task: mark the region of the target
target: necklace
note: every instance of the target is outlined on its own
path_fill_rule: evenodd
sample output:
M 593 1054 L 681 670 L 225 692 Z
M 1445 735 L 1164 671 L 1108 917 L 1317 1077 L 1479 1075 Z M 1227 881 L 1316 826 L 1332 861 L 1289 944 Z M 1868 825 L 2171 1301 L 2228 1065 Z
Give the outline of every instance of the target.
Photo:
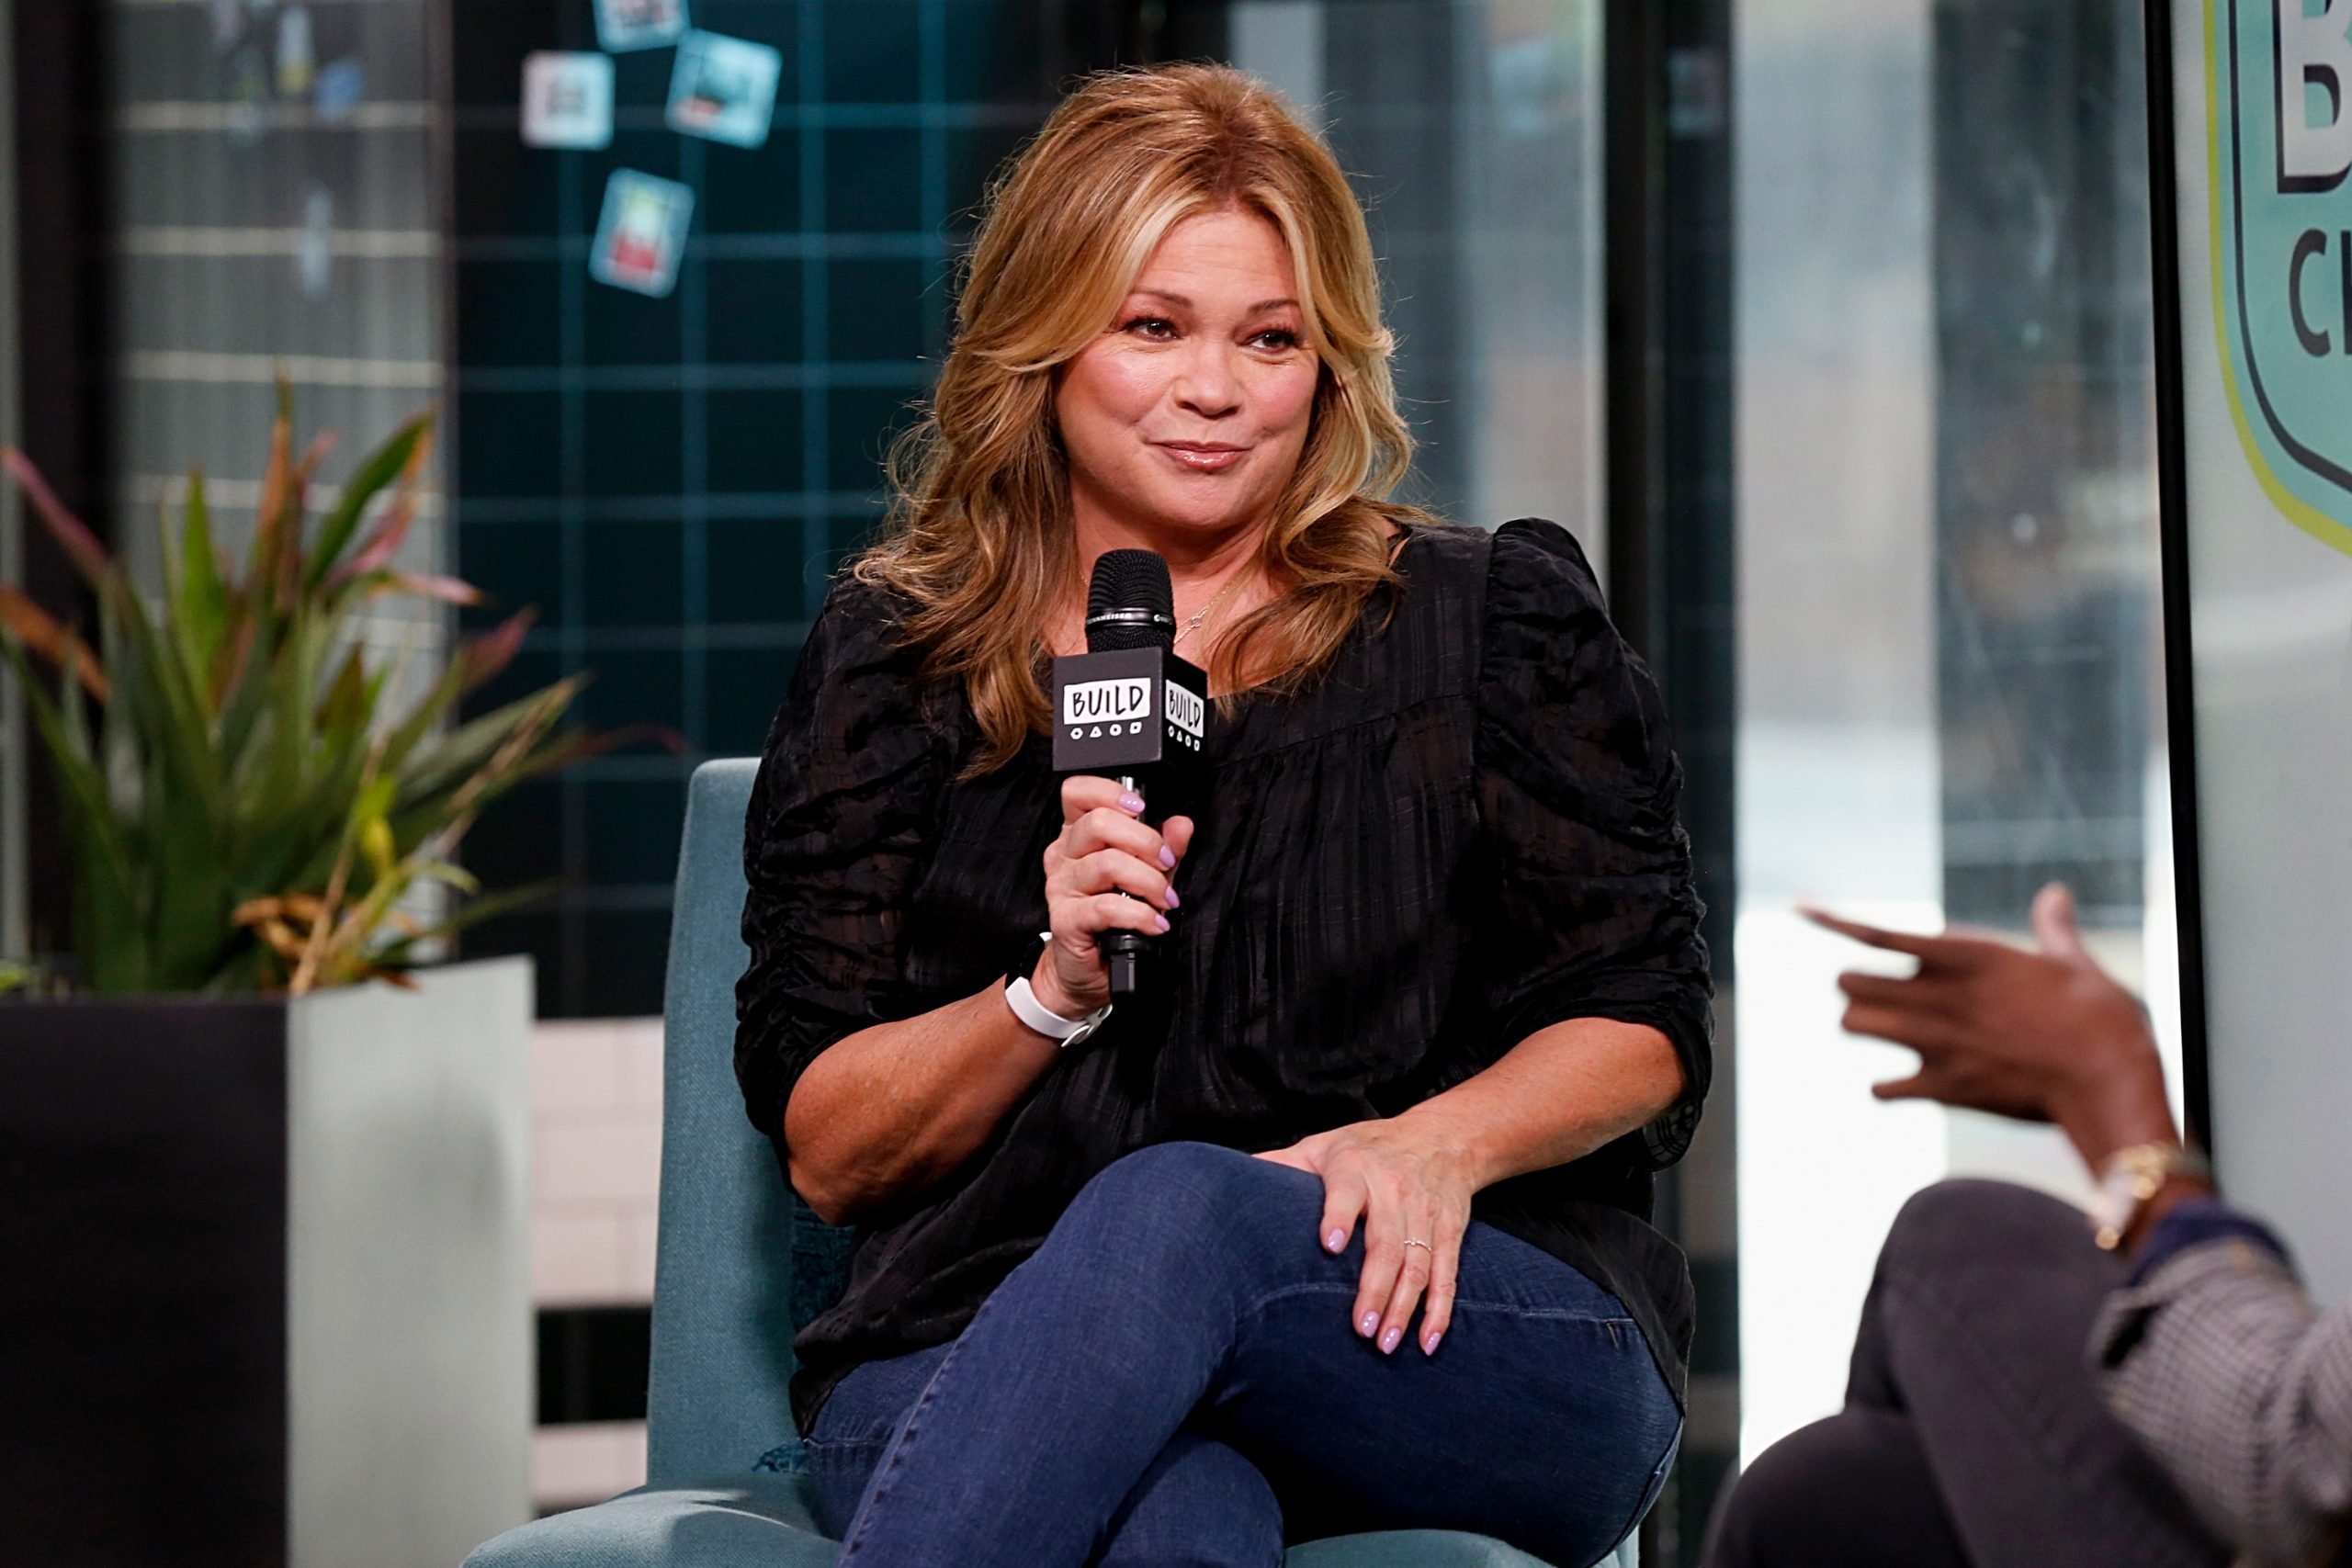
M 1188 619 L 1180 629 L 1170 643 L 1171 649 L 1200 629 L 1205 621 L 1237 591 L 1246 572 L 1237 571 L 1223 589 L 1205 605 Z

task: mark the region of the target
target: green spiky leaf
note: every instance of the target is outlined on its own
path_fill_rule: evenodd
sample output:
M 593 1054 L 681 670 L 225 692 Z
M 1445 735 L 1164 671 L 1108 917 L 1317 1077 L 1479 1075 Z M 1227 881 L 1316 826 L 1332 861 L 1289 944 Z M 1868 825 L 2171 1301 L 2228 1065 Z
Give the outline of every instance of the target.
M 429 411 L 417 414 L 366 458 L 344 486 L 336 507 L 326 516 L 310 553 L 305 580 L 305 589 L 317 590 L 341 562 L 342 557 L 357 529 L 369 502 L 405 470 L 432 427 L 432 414 Z
M 202 472 L 192 471 L 183 512 L 179 547 L 167 589 L 175 639 L 185 664 L 209 712 L 217 712 L 219 695 L 213 672 L 231 629 L 231 608 L 227 586 L 220 572 L 216 547 L 212 537 Z
M 465 723 L 453 723 L 459 701 L 518 648 L 528 616 L 447 655 L 419 696 L 396 712 L 386 694 L 411 689 L 397 654 L 379 654 L 358 615 L 370 600 L 405 596 L 431 612 L 472 592 L 447 579 L 406 576 L 390 569 L 422 482 L 431 420 L 421 413 L 360 463 L 313 536 L 302 534 L 308 488 L 332 441 L 314 439 L 295 457 L 289 389 L 281 383 L 255 536 L 242 562 L 226 562 L 213 534 L 203 477 L 193 473 L 177 520 L 159 517 L 164 581 L 152 601 L 62 506 L 19 453 L 0 459 L 96 592 L 98 621 L 89 644 L 6 584 L 0 584 L 0 643 L 61 785 L 60 835 L 74 865 L 73 975 L 94 991 L 181 990 L 226 995 L 289 983 L 349 984 L 413 963 L 419 931 L 449 932 L 510 901 L 481 891 L 451 857 L 467 826 L 518 783 L 583 753 L 580 737 L 555 733 L 581 682 L 576 677 Z M 390 484 L 400 488 L 363 544 L 364 518 Z

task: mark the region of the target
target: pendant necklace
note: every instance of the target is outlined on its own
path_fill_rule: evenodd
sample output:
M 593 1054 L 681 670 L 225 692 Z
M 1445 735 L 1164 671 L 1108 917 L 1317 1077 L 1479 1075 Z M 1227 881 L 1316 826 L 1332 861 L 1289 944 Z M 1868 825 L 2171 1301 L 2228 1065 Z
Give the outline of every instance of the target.
M 1171 649 L 1181 644 L 1189 637 L 1200 629 L 1204 624 L 1238 589 L 1247 570 L 1237 570 L 1232 579 L 1210 602 L 1188 619 L 1180 629 L 1170 645 Z

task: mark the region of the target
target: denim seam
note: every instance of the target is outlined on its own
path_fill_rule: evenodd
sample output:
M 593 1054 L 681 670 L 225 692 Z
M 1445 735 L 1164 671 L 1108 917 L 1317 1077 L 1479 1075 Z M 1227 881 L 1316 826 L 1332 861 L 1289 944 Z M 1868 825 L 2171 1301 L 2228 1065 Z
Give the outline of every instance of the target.
M 871 1479 L 856 1512 L 858 1517 L 843 1543 L 836 1563 L 848 1563 L 862 1543 L 859 1538 L 864 1534 L 863 1517 L 882 1499 L 903 1461 L 906 1451 L 916 1437 L 923 1416 L 968 1336 L 971 1328 L 996 1301 L 993 1292 L 982 1302 L 964 1333 L 952 1343 L 888 1449 L 888 1463 Z
M 1599 1568 L 1610 1559 L 1638 1527 L 1647 1506 L 1653 1504 L 1653 1485 L 1659 1478 L 1660 1472 L 1674 1455 L 1685 1427 L 1678 1414 L 1678 1418 L 1652 1466 L 1649 1474 L 1628 1516 L 1614 1533 L 1612 1539 L 1589 1568 Z
M 1639 1330 L 1637 1322 L 1628 1316 L 1598 1315 L 1575 1309 L 1519 1306 L 1511 1303 L 1479 1302 L 1463 1302 L 1457 1299 L 1453 1308 L 1457 1314 L 1464 1311 L 1489 1313 L 1505 1313 L 1531 1320 L 1577 1322 L 1600 1326 Z
M 1456 1316 L 1464 1312 L 1505 1313 L 1529 1320 L 1581 1322 L 1600 1326 L 1638 1328 L 1636 1321 L 1628 1316 L 1597 1314 L 1573 1308 L 1524 1306 L 1516 1303 L 1457 1299 L 1453 1304 Z M 1261 1315 L 1266 1307 L 1289 1297 L 1317 1294 L 1353 1296 L 1360 1287 L 1314 1282 L 1281 1286 L 1248 1301 L 1237 1314 L 1236 1320 Z
M 853 1450 L 875 1450 L 878 1456 L 878 1451 L 887 1449 L 892 1438 L 888 1434 L 878 1437 L 865 1437 L 841 1438 L 802 1438 L 803 1452 L 813 1456 L 820 1452 L 831 1456 Z

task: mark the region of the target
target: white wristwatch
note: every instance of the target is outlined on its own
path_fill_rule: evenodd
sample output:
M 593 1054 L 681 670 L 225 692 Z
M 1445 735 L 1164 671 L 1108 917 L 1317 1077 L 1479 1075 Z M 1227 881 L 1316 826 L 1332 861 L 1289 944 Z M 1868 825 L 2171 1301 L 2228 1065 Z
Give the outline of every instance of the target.
M 1054 1039 L 1065 1049 L 1082 1043 L 1097 1031 L 1114 1011 L 1110 1003 L 1079 1019 L 1071 1020 L 1051 1010 L 1037 999 L 1028 974 L 1016 974 L 1009 977 L 1004 993 L 1009 1006 L 1020 1022 L 1032 1031 Z M 1050 933 L 1040 933 L 1040 942 L 1050 941 Z

